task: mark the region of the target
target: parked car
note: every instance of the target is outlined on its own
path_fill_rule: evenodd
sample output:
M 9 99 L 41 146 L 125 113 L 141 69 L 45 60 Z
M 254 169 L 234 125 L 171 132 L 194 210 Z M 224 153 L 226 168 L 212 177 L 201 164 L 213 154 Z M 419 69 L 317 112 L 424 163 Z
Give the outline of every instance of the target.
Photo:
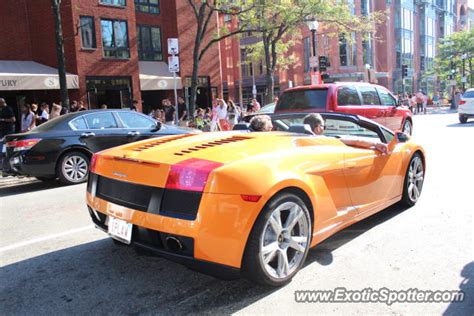
M 93 110 L 71 113 L 58 117 L 47 122 L 26 133 L 8 135 L 5 139 L 6 151 L 3 161 L 2 176 L 32 176 L 44 181 L 59 178 L 63 183 L 74 184 L 86 181 L 88 176 L 90 160 L 93 153 L 116 146 L 141 140 L 148 138 L 168 135 L 194 133 L 198 132 L 197 130 L 160 124 L 148 116 L 130 110 Z
M 459 116 L 459 120 L 462 124 L 466 123 L 468 119 L 474 117 L 474 88 L 470 88 L 465 91 L 460 100 L 458 110 Z
M 96 227 L 106 232 L 118 243 L 128 244 L 188 265 L 208 273 L 225 278 L 245 277 L 262 284 L 280 286 L 290 281 L 303 265 L 309 249 L 340 230 L 398 202 L 409 207 L 417 202 L 422 190 L 425 167 L 425 155 L 422 147 L 403 133 L 394 133 L 379 124 L 359 116 L 337 113 L 323 113 L 326 128 L 323 136 L 306 135 L 306 126 L 301 124 L 306 113 L 270 114 L 279 131 L 269 132 L 240 131 L 208 133 L 186 137 L 171 136 L 155 140 L 148 140 L 100 152 L 93 156 L 86 198 L 89 214 Z M 343 137 L 386 143 L 389 150 L 385 155 L 374 149 L 347 146 L 341 141 Z
M 275 109 L 275 113 L 290 112 L 337 112 L 355 114 L 363 116 L 373 120 L 387 127 L 393 131 L 400 130 L 409 135 L 412 134 L 413 127 L 412 114 L 408 107 L 400 105 L 397 99 L 384 87 L 377 85 L 367 83 L 349 82 L 338 82 L 313 86 L 304 86 L 288 89 L 281 95 Z

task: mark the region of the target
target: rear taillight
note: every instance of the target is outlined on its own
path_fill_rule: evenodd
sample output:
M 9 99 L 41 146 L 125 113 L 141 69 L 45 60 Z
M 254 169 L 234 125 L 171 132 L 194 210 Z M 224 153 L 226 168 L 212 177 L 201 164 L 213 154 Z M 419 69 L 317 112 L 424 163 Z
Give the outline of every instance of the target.
M 89 170 L 91 173 L 95 173 L 96 165 L 98 157 L 98 156 L 97 152 L 96 154 L 93 154 L 92 158 L 91 158 Z
M 200 159 L 190 158 L 172 166 L 171 167 L 166 184 L 166 188 L 171 189 L 202 192 L 206 185 L 210 172 L 223 165 L 220 163 Z
M 459 103 L 461 105 L 466 103 L 466 101 L 464 100 L 460 100 Z
M 38 138 L 36 139 L 30 139 L 15 141 L 8 142 L 6 145 L 8 148 L 12 148 L 13 146 L 13 151 L 19 151 L 28 150 L 32 148 L 34 146 L 42 140 Z

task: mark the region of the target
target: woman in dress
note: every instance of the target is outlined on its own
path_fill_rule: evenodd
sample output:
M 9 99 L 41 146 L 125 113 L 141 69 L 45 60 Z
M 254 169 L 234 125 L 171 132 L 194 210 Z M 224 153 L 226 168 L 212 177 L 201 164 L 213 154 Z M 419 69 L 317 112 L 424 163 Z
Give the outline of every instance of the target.
M 21 108 L 21 131 L 22 133 L 27 132 L 31 130 L 35 127 L 36 127 L 35 120 L 35 116 L 31 109 L 31 108 L 30 104 L 23 104 Z

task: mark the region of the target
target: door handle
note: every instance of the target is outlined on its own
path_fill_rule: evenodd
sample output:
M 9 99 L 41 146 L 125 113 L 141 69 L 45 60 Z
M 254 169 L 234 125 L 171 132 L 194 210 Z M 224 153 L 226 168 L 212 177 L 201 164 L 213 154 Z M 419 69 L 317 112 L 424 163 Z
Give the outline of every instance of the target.
M 81 134 L 81 138 L 87 138 L 95 136 L 95 133 L 91 132 L 85 132 Z
M 128 132 L 128 136 L 132 137 L 139 136 L 140 134 L 140 132 L 138 131 L 130 131 L 132 132 Z

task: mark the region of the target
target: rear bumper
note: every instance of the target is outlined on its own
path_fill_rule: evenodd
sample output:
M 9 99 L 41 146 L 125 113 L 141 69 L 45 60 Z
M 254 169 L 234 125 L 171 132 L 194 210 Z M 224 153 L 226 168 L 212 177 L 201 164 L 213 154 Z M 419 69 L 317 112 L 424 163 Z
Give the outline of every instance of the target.
M 138 240 L 136 237 L 132 239 L 131 246 L 144 250 L 152 254 L 159 256 L 186 266 L 194 270 L 225 280 L 232 280 L 240 278 L 240 269 L 212 262 L 201 260 L 185 255 L 179 254 L 158 245 L 154 245 L 144 240 Z M 96 227 L 106 233 L 107 233 L 107 226 L 103 223 L 99 221 L 90 208 L 89 209 L 90 215 Z M 160 232 L 155 232 L 156 234 L 160 234 Z
M 3 156 L 2 167 L 2 176 L 51 176 L 55 175 L 54 163 L 50 163 L 44 160 L 36 158 L 40 156 L 30 156 L 27 151 L 23 152 L 14 153 L 13 155 Z
M 197 267 L 206 267 L 210 263 L 230 268 L 238 271 L 241 266 L 242 258 L 250 231 L 263 204 L 243 201 L 240 195 L 203 193 L 196 216 L 192 219 L 174 216 L 168 213 L 155 212 L 150 208 L 140 210 L 122 201 L 111 201 L 106 195 L 96 194 L 93 182 L 95 176 L 93 173 L 89 180 L 87 196 L 87 202 L 92 219 L 97 226 L 102 225 L 101 229 L 107 229 L 106 223 L 108 215 L 133 224 L 132 242 L 135 246 L 149 249 L 158 254 L 171 256 L 177 261 L 185 263 L 196 262 Z M 164 240 L 168 236 L 177 237 L 184 245 L 184 251 L 176 252 L 169 250 Z M 150 205 L 156 205 L 156 200 L 150 199 Z M 163 190 L 158 187 L 154 190 Z

